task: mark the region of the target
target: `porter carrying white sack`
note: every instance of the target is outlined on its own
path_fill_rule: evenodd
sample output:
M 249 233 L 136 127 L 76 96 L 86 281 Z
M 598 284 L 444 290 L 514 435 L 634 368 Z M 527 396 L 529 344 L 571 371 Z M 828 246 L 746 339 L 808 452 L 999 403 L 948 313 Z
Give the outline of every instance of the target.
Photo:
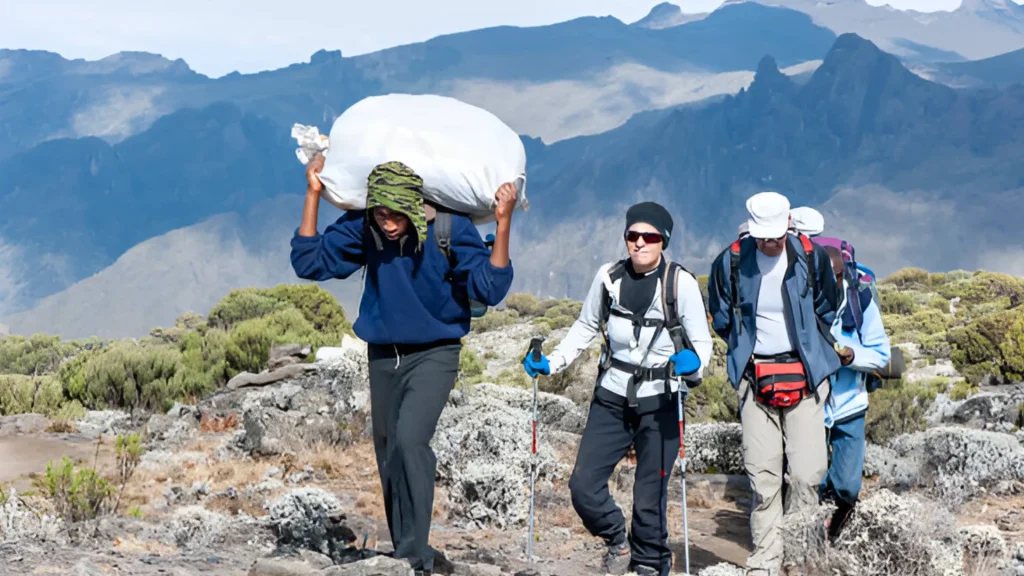
M 516 133 L 490 112 L 452 98 L 433 95 L 392 94 L 366 98 L 346 110 L 334 123 L 329 134 L 325 165 L 318 177 L 324 185 L 322 197 L 343 210 L 366 209 L 367 177 L 375 166 L 390 161 L 402 162 L 423 178 L 425 198 L 451 210 L 467 214 L 478 224 L 494 220 L 495 194 L 502 183 L 513 182 L 519 190 L 517 208 L 528 209 L 525 188 L 526 159 L 523 144 Z

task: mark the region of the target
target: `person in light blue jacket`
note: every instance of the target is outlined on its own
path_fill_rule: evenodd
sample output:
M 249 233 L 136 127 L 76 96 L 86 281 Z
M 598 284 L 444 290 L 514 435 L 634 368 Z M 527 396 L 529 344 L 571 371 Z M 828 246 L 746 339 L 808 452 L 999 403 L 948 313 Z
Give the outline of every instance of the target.
M 868 379 L 878 377 L 871 373 L 886 366 L 890 357 L 890 341 L 884 328 L 878 304 L 872 300 L 864 307 L 862 324 L 858 327 L 847 312 L 849 301 L 843 298 L 831 330 L 838 346 L 842 348 L 843 367 L 831 376 L 831 396 L 825 407 L 825 422 L 831 454 L 829 467 L 820 487 L 822 499 L 835 501 L 837 509 L 827 523 L 828 538 L 833 540 L 838 536 L 857 503 L 862 484 L 865 450 L 865 418 L 869 403 Z M 838 285 L 842 286 L 841 295 L 847 294 L 848 279 L 844 278 L 844 263 L 840 251 L 828 245 L 825 249 L 829 254 Z

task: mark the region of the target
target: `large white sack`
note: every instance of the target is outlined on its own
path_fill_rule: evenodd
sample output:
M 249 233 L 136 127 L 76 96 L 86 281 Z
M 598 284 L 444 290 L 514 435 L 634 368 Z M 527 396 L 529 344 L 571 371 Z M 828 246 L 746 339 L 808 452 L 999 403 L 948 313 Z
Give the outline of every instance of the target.
M 334 123 L 330 132 L 324 167 L 319 176 L 324 186 L 322 197 L 343 210 L 365 209 L 367 176 L 374 167 L 387 161 L 401 161 L 423 178 L 425 197 L 447 208 L 468 214 L 478 223 L 493 221 L 494 195 L 501 184 L 519 180 L 520 189 L 516 208 L 528 209 L 525 186 L 526 161 L 525 150 L 518 134 L 489 112 L 449 97 L 433 95 L 390 94 L 363 99 L 344 112 Z

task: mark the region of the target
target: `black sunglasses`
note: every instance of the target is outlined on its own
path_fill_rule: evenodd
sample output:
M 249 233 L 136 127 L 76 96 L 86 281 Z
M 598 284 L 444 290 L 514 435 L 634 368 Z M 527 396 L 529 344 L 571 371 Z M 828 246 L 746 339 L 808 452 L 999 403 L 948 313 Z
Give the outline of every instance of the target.
M 658 244 L 663 242 L 663 237 L 661 234 L 653 232 L 639 232 L 630 230 L 625 233 L 625 239 L 629 242 L 636 243 L 641 237 L 646 244 Z

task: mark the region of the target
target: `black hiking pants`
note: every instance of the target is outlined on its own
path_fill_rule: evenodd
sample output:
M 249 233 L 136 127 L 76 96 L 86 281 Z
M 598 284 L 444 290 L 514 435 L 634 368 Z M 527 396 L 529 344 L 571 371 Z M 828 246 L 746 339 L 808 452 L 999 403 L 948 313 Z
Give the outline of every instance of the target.
M 408 559 L 414 570 L 433 570 L 434 552 L 428 542 L 431 522 L 436 468 L 435 454 L 429 445 L 441 414 L 457 377 L 461 344 L 456 340 L 417 346 L 386 346 L 372 345 L 368 346 L 371 413 L 374 446 L 390 535 L 395 550 L 394 557 Z
M 635 446 L 637 462 L 634 481 L 631 529 L 628 537 L 631 550 L 631 565 L 641 564 L 655 569 L 664 575 L 670 574 L 672 555 L 668 545 L 667 506 L 667 488 L 679 447 L 679 433 L 675 396 L 661 396 L 655 406 L 639 412 L 627 406 L 627 399 L 598 387 L 590 407 L 589 417 L 579 446 L 577 458 L 569 483 L 572 503 L 584 525 L 592 535 L 603 538 L 608 545 L 620 544 L 626 537 L 624 516 L 609 492 L 608 482 L 616 466 L 627 453 L 631 445 Z

